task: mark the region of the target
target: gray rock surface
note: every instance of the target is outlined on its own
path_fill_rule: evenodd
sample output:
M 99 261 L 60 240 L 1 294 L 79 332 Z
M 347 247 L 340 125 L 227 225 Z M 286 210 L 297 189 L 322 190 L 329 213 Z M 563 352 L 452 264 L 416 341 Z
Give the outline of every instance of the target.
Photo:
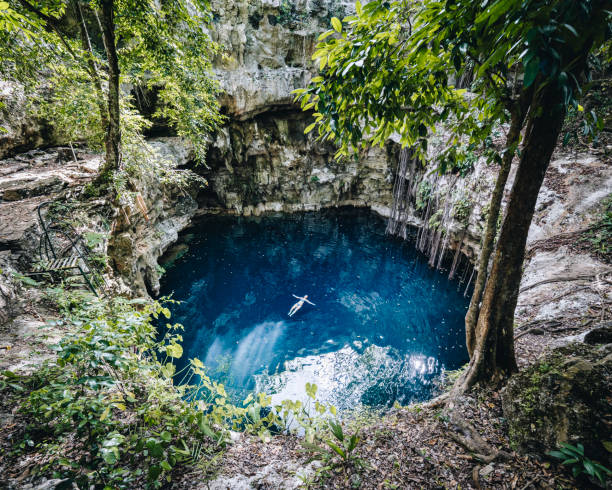
M 57 144 L 53 131 L 42 121 L 38 120 L 30 115 L 27 109 L 27 99 L 22 87 L 17 84 L 0 80 L 0 127 L 5 130 L 0 132 L 0 158 L 4 158 L 17 152 L 46 145 Z

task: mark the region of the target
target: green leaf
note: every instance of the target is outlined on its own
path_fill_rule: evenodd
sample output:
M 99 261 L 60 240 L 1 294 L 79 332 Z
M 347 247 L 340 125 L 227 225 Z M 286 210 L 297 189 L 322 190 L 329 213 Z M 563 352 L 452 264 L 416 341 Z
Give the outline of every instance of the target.
M 593 476 L 595 475 L 595 468 L 592 463 L 592 462 L 588 460 L 584 460 L 584 467 L 588 475 Z
M 331 35 L 336 31 L 333 30 L 329 30 L 319 35 L 318 40 L 318 41 L 322 41 Z
M 524 83 L 523 81 L 525 87 L 529 87 L 535 80 L 539 71 L 539 59 L 540 58 L 536 57 L 531 59 L 525 68 L 524 79 Z
M 360 439 L 357 435 L 358 434 L 354 434 L 350 437 L 349 441 L 349 445 L 348 443 L 347 449 L 349 452 L 353 451 L 357 445 L 359 443 Z
M 162 461 L 160 466 L 161 466 L 163 470 L 167 471 L 171 471 L 172 469 L 172 467 L 168 461 Z
M 148 478 L 151 482 L 152 481 L 156 480 L 162 472 L 162 470 L 161 466 L 157 465 L 152 465 L 149 469 L 148 474 Z
M 109 404 L 102 413 L 99 419 L 100 421 L 104 421 L 108 416 L 110 413 L 111 407 Z
M 326 444 L 334 451 L 344 459 L 346 459 L 346 455 L 344 451 L 338 446 L 332 442 L 330 441 L 326 441 Z
M 173 344 L 169 344 L 166 348 L 166 353 L 171 357 L 176 358 L 180 358 L 183 354 L 183 349 L 181 345 L 177 343 L 171 343 Z
M 309 133 L 315 128 L 316 124 L 316 122 L 315 122 L 306 127 L 304 131 L 304 134 L 308 134 Z
M 342 22 L 336 17 L 332 17 L 331 22 L 332 25 L 335 30 L 335 31 L 340 32 L 342 31 Z
M 330 427 L 334 436 L 340 441 L 344 441 L 344 437 L 343 430 L 341 425 L 333 422 L 334 421 L 330 421 L 329 424 Z
M 567 456 L 563 453 L 559 451 L 548 451 L 550 452 L 546 453 L 548 455 L 558 459 L 565 459 L 566 457 Z
M 161 458 L 163 454 L 163 448 L 160 443 L 156 440 L 152 438 L 151 438 L 147 440 L 146 446 L 148 450 L 150 455 L 156 458 Z

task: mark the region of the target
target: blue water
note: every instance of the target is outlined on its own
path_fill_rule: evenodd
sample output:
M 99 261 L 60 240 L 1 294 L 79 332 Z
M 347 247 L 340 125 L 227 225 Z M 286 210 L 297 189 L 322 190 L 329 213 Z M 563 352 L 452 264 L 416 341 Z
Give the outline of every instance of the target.
M 383 220 L 366 210 L 342 210 L 249 218 L 213 216 L 202 219 L 198 224 L 188 251 L 169 268 L 162 281 L 162 293 L 183 302 L 173 307 L 173 321 L 185 325 L 182 363 L 195 356 L 205 363 L 212 377 L 223 382 L 237 400 L 252 391 L 272 393 L 275 403 L 283 399 L 304 399 L 305 382 L 318 384 L 318 399 L 332 403 L 340 409 L 350 409 L 360 405 L 389 406 L 395 401 L 405 404 L 431 397 L 435 386 L 433 380 L 444 371 L 456 369 L 468 360 L 464 342 L 464 317 L 468 302 L 444 274 L 431 269 L 412 244 L 385 237 Z M 296 301 L 291 294 L 307 295 L 316 306 L 306 304 L 291 318 L 286 314 Z

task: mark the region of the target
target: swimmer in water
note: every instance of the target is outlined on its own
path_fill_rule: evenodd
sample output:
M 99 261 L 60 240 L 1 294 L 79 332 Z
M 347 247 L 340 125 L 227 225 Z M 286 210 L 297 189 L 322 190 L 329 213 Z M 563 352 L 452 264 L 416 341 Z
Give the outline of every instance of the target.
M 291 317 L 303 306 L 304 302 L 306 302 L 314 306 L 315 304 L 311 302 L 307 299 L 308 295 L 303 296 L 305 297 L 300 297 L 295 295 L 291 295 L 300 300 L 292 306 L 288 314 L 289 317 Z

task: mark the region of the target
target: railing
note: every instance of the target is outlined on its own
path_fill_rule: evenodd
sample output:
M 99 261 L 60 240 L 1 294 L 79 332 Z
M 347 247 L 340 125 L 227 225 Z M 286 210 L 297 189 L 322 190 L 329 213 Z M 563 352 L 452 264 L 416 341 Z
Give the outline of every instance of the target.
M 97 273 L 89 248 L 85 243 L 81 235 L 76 231 L 74 227 L 65 221 L 53 220 L 48 224 L 43 216 L 42 209 L 50 205 L 54 202 L 47 201 L 40 204 L 37 208 L 37 214 L 42 234 L 39 244 L 39 254 L 42 266 L 40 271 L 34 272 L 34 274 L 42 274 L 61 270 L 48 267 L 52 264 L 56 264 L 58 259 L 65 257 L 75 256 L 79 259 L 74 267 L 67 267 L 78 269 L 88 287 L 94 294 L 98 295 L 97 289 L 105 284 L 104 275 Z M 53 238 L 57 239 L 55 244 Z

